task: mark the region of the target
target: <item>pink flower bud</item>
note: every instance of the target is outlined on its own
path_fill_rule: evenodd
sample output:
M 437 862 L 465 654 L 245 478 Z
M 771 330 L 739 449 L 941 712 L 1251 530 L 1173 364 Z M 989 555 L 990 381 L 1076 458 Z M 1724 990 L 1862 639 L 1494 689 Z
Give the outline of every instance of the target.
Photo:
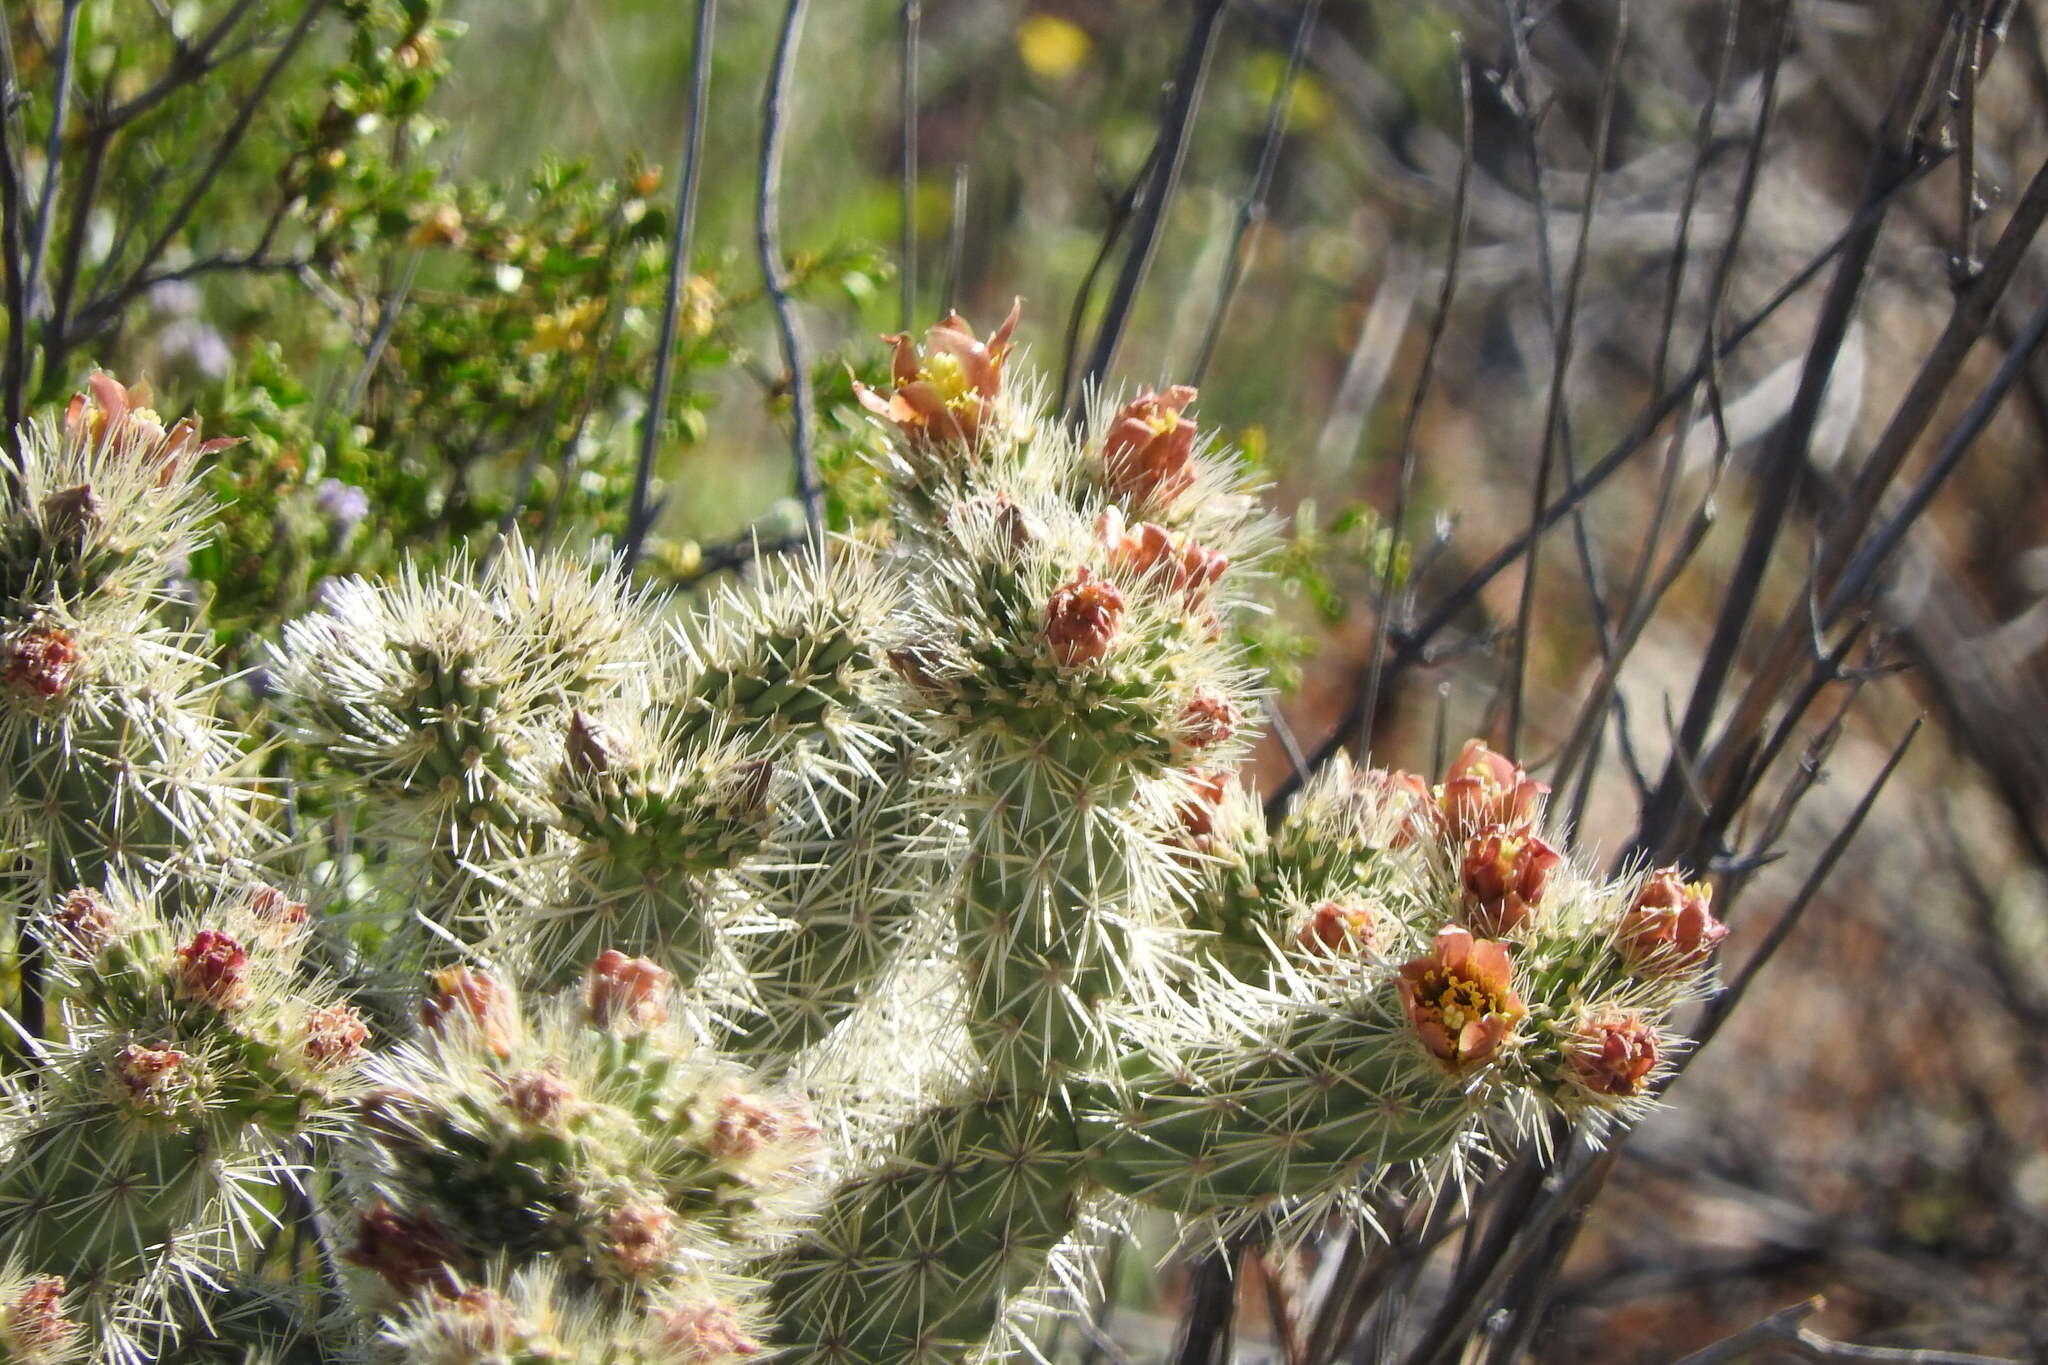
M 82 655 L 73 637 L 58 627 L 43 625 L 29 628 L 0 641 L 0 685 L 36 701 L 49 701 L 63 697 L 78 683 L 83 669 Z
M 611 1211 L 607 1219 L 602 1251 L 617 1270 L 630 1277 L 641 1278 L 659 1269 L 668 1254 L 673 1237 L 674 1214 L 666 1207 L 649 1203 L 629 1203 Z
M 1584 1020 L 1566 1046 L 1565 1055 L 1571 1078 L 1593 1094 L 1611 1097 L 1630 1097 L 1642 1094 L 1645 1080 L 1659 1059 L 1659 1036 L 1655 1027 L 1633 1014 L 1611 1014 Z
M 1169 503 L 1193 485 L 1192 451 L 1198 428 L 1183 412 L 1198 397 L 1196 388 L 1176 385 L 1159 394 L 1147 389 L 1125 404 L 1111 424 L 1103 449 L 1103 463 L 1111 486 L 1122 496 L 1138 501 Z
M 623 1027 L 635 1030 L 657 1029 L 668 1017 L 666 997 L 674 981 L 669 972 L 647 958 L 632 958 L 616 949 L 607 949 L 594 960 L 587 979 L 586 1001 L 592 1021 L 601 1028 Z
M 1104 658 L 1126 611 L 1123 597 L 1113 583 L 1096 577 L 1088 566 L 1081 566 L 1071 581 L 1054 591 L 1047 604 L 1044 635 L 1056 659 L 1065 668 L 1087 667 Z
M 256 919 L 266 924 L 288 929 L 306 923 L 308 919 L 308 907 L 306 903 L 292 900 L 283 891 L 265 884 L 257 884 L 246 889 L 243 903 Z
M 1529 831 L 1495 827 L 1481 832 L 1468 841 L 1461 865 L 1462 901 L 1466 920 L 1475 934 L 1494 939 L 1514 931 L 1534 917 L 1544 895 L 1550 873 L 1562 862 L 1562 854 Z
M 246 950 L 234 938 L 214 930 L 202 930 L 186 945 L 177 950 L 176 986 L 181 997 L 201 1002 L 223 1011 L 234 1011 L 246 1006 L 250 997 Z
M 1391 843 L 1391 847 L 1400 848 L 1418 842 L 1432 842 L 1444 832 L 1445 818 L 1426 779 L 1414 773 L 1397 770 L 1371 770 L 1363 776 L 1362 785 L 1377 795 L 1384 804 L 1397 806 L 1403 813 Z
M 1447 927 L 1439 931 L 1431 955 L 1402 965 L 1395 982 L 1405 1010 L 1423 1045 L 1443 1070 L 1456 1075 L 1489 1062 L 1508 1040 L 1528 1010 L 1513 988 L 1512 960 L 1501 943 L 1476 938 L 1463 928 Z
M 1686 883 L 1680 869 L 1673 867 L 1654 872 L 1624 915 L 1616 937 L 1621 953 L 1635 970 L 1653 975 L 1676 974 L 1703 964 L 1729 931 L 1711 911 L 1712 889 L 1706 882 Z

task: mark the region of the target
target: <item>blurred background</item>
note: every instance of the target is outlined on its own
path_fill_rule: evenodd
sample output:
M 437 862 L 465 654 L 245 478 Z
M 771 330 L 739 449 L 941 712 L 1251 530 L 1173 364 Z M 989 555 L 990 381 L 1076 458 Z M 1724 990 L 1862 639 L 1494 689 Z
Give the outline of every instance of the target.
M 833 528 L 862 536 L 879 498 L 850 377 L 879 381 L 885 334 L 958 310 L 984 331 L 1022 297 L 1021 361 L 1054 402 L 1077 401 L 1111 332 L 1107 390 L 1199 381 L 1199 423 L 1257 464 L 1286 529 L 1253 645 L 1277 684 L 1257 778 L 1270 794 L 1337 742 L 1428 772 L 1468 733 L 1515 745 L 1589 848 L 1610 859 L 1681 856 L 1713 873 L 1743 1003 L 1605 1174 L 1483 1360 L 1671 1361 L 1815 1293 L 1830 1337 L 2048 1361 L 2048 364 L 2033 357 L 2048 272 L 2023 196 L 2048 150 L 2048 8 L 2025 0 L 1323 0 L 831 0 L 799 16 L 768 0 L 717 5 L 705 84 L 692 86 L 698 7 L 669 0 L 10 0 L 13 219 L 42 266 L 22 287 L 39 324 L 10 336 L 10 417 L 59 400 L 98 362 L 248 442 L 219 467 L 228 530 L 182 584 L 243 662 L 332 575 L 489 547 L 509 528 L 610 553 L 634 537 L 634 486 L 646 464 L 645 578 L 683 590 L 796 537 L 791 423 L 802 400 Z M 1103 1333 L 1051 1328 L 1046 1349 L 1068 1359 L 1269 1359 L 1425 1359 L 1473 1236 L 1402 1262 L 1392 1290 L 1341 1239 L 1281 1256 L 1239 1247 L 1231 1302 L 1157 1230 L 1110 1268 Z M 787 278 L 794 367 L 762 276 L 763 133 L 772 110 L 782 139 L 768 252 Z M 668 266 L 694 95 L 702 96 L 701 182 L 683 269 Z M 1831 615 L 1823 588 L 1881 524 L 1895 533 L 1849 605 Z M 1877 522 L 1844 515 L 1875 452 L 1895 461 Z M 648 416 L 670 293 L 676 307 L 670 392 Z M 1916 717 L 1928 722 L 1865 814 L 1858 808 Z M 1540 504 L 1559 508 L 1531 557 L 1522 536 Z M 1189 1312 L 1228 1330 L 1178 1339 Z M 236 694 L 260 726 L 260 674 Z

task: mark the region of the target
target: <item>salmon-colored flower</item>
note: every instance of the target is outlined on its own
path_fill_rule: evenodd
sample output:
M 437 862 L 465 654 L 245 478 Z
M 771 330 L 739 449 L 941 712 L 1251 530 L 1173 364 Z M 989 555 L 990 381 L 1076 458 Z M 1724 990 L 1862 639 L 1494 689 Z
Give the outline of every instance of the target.
M 1729 931 L 1711 911 L 1712 888 L 1705 882 L 1686 882 L 1682 870 L 1671 866 L 1654 872 L 1639 892 L 1630 909 L 1624 915 L 1617 937 L 1622 954 L 1636 970 L 1652 974 L 1678 973 L 1693 968 L 1709 957 Z
M 356 1243 L 343 1259 L 379 1274 L 393 1290 L 407 1294 L 429 1284 L 450 1291 L 456 1278 L 451 1267 L 458 1253 L 436 1223 L 427 1215 L 408 1216 L 380 1202 L 361 1214 Z
M 1660 1058 L 1658 1029 L 1633 1014 L 1610 1014 L 1584 1019 L 1564 1048 L 1571 1079 L 1598 1096 L 1629 1097 L 1643 1093 L 1645 1080 Z
M 147 385 L 125 386 L 101 370 L 88 377 L 88 392 L 75 395 L 65 410 L 64 429 L 72 438 L 100 446 L 117 444 L 138 456 L 144 468 L 155 468 L 157 486 L 166 487 L 192 457 L 208 454 L 240 444 L 241 438 L 200 439 L 199 422 L 188 415 L 166 429 L 162 418 L 146 405 L 150 402 Z
M 1114 584 L 1097 576 L 1085 565 L 1076 569 L 1074 578 L 1054 591 L 1047 603 L 1043 633 L 1056 659 L 1065 668 L 1080 668 L 1099 662 L 1106 654 L 1126 612 L 1125 600 Z
M 745 1331 L 738 1316 L 730 1306 L 714 1300 L 686 1302 L 656 1311 L 662 1344 L 674 1353 L 675 1365 L 719 1365 L 723 1362 L 760 1354 L 763 1344 Z
M 1446 1072 L 1457 1074 L 1491 1061 L 1508 1040 L 1528 1010 L 1513 988 L 1512 960 L 1502 943 L 1476 938 L 1466 929 L 1449 926 L 1439 931 L 1431 955 L 1402 965 L 1395 982 L 1405 1009 L 1425 1048 Z
M 1131 530 L 1118 531 L 1116 522 L 1105 517 L 1104 526 L 1117 533 L 1110 549 L 1110 570 L 1126 577 L 1150 582 L 1164 593 L 1181 595 L 1190 611 L 1199 611 L 1207 605 L 1211 590 L 1228 567 L 1229 557 L 1189 541 L 1179 543 L 1170 531 L 1156 523 L 1146 522 Z
M 445 1035 L 458 1025 L 472 1029 L 485 1046 L 501 1059 L 510 1056 L 514 1023 L 512 1004 L 503 986 L 489 975 L 464 966 L 436 971 L 430 975 L 430 988 L 420 1010 L 420 1023 L 434 1033 Z
M 1178 384 L 1158 393 L 1145 388 L 1119 411 L 1108 432 L 1103 449 L 1104 468 L 1111 486 L 1120 494 L 1135 501 L 1170 502 L 1193 485 L 1192 449 L 1198 428 L 1183 412 L 1198 394 L 1195 388 Z
M 1242 712 L 1228 697 L 1212 689 L 1202 688 L 1197 690 L 1180 711 L 1181 742 L 1188 750 L 1197 752 L 1228 741 L 1236 734 L 1243 721 Z
M 972 452 L 1000 397 L 1002 369 L 1021 310 L 1019 298 L 1006 319 L 986 341 L 977 340 L 969 323 L 953 312 L 927 331 L 922 356 L 908 333 L 883 337 L 893 348 L 891 375 L 894 387 L 887 399 L 858 383 L 853 386 L 857 399 L 872 413 L 894 424 L 909 443 L 924 447 L 959 445 Z
M 83 657 L 73 637 L 67 632 L 55 626 L 37 625 L 0 640 L 0 684 L 34 700 L 51 701 L 66 695 L 78 683 L 83 671 Z
M 672 974 L 649 959 L 630 957 L 617 949 L 606 949 L 594 961 L 587 976 L 586 1001 L 592 1022 L 603 1028 L 622 1027 L 641 1031 L 658 1027 L 668 1019 L 666 997 L 673 982 Z
M 302 1030 L 304 1056 L 315 1070 L 335 1070 L 352 1064 L 361 1057 L 369 1035 L 368 1028 L 358 1012 L 347 1005 L 309 1009 Z
M 1361 905 L 1325 901 L 1318 905 L 1297 937 L 1297 946 L 1307 953 L 1334 958 L 1353 958 L 1361 956 L 1376 947 L 1380 936 L 1380 923 L 1374 912 Z
M 1461 893 L 1466 922 L 1476 934 L 1490 938 L 1509 934 L 1531 919 L 1540 905 L 1550 874 L 1563 860 L 1560 852 L 1526 829 L 1514 830 L 1496 827 L 1480 832 L 1468 841 L 1461 865 Z
M 1491 825 L 1518 826 L 1530 822 L 1550 787 L 1531 779 L 1517 764 L 1476 739 L 1469 739 L 1447 771 L 1440 793 L 1441 809 L 1455 828 L 1467 829 Z
M 238 1010 L 248 1003 L 251 991 L 247 978 L 248 953 L 239 942 L 228 935 L 212 930 L 202 930 L 188 943 L 177 950 L 176 982 L 178 993 L 185 998 L 202 1002 L 222 1011 Z

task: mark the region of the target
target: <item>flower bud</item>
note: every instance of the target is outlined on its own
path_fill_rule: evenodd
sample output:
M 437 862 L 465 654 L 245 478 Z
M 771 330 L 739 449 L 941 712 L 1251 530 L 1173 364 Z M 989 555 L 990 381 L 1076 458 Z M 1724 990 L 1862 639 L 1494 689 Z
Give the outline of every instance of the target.
M 0 642 L 0 685 L 37 701 L 55 700 L 69 693 L 79 680 L 83 669 L 82 655 L 73 637 L 56 626 L 38 625 L 19 632 Z
M 1183 843 L 1189 848 L 1206 849 L 1214 834 L 1217 816 L 1225 799 L 1231 779 L 1228 773 L 1191 774 L 1187 795 L 1173 806 L 1173 812 Z
M 308 905 L 304 902 L 291 900 L 283 891 L 261 883 L 248 887 L 244 895 L 244 905 L 258 921 L 271 926 L 287 929 L 304 924 L 308 918 Z
M 453 1288 L 456 1278 L 452 1267 L 458 1252 L 433 1220 L 425 1215 L 407 1216 L 380 1202 L 361 1214 L 356 1243 L 343 1259 L 378 1274 L 394 1290 L 405 1295 L 430 1284 L 445 1290 Z
M 26 1364 L 68 1357 L 71 1344 L 81 1331 L 80 1324 L 64 1315 L 62 1302 L 67 1286 L 62 1276 L 42 1275 L 29 1280 L 16 1297 L 0 1311 L 0 1356 Z
M 467 967 L 456 967 L 431 973 L 429 991 L 420 1009 L 420 1023 L 429 1030 L 445 1036 L 456 1025 L 473 1029 L 485 1046 L 502 1059 L 510 1055 L 514 1022 L 512 1007 L 503 987 L 491 977 Z
M 1021 551 L 1045 537 L 1046 529 L 1042 521 L 1034 514 L 1014 503 L 1004 494 L 978 496 L 961 501 L 948 510 L 945 520 L 950 528 L 968 516 L 978 514 L 989 518 L 1000 542 L 1015 551 Z
M 1122 532 L 1111 548 L 1110 565 L 1113 572 L 1150 582 L 1163 592 L 1181 597 L 1190 613 L 1206 609 L 1211 591 L 1229 565 L 1229 557 L 1206 549 L 1192 541 L 1177 543 L 1171 532 L 1156 523 L 1145 522 L 1134 530 Z M 1105 517 L 1100 525 L 1113 529 L 1116 523 Z
M 1465 919 L 1475 934 L 1494 939 L 1514 931 L 1535 915 L 1547 886 L 1549 875 L 1563 861 L 1561 853 L 1531 832 L 1497 827 L 1485 830 L 1469 839 L 1461 865 L 1461 893 Z
M 1200 751 L 1228 741 L 1235 735 L 1243 720 L 1242 713 L 1228 697 L 1212 689 L 1202 688 L 1184 705 L 1180 713 L 1182 744 L 1191 751 Z
M 1114 584 L 1096 577 L 1088 566 L 1079 567 L 1072 580 L 1055 591 L 1047 603 L 1044 635 L 1057 661 L 1065 668 L 1077 668 L 1095 664 L 1106 655 L 1126 609 L 1123 597 Z
M 1501 943 L 1475 938 L 1466 929 L 1447 927 L 1439 931 L 1431 955 L 1402 965 L 1396 978 L 1397 989 L 1407 1015 L 1425 1049 L 1443 1070 L 1456 1075 L 1489 1062 L 1505 1045 L 1528 1010 L 1513 988 L 1512 960 Z
M 351 1065 L 361 1057 L 369 1035 L 368 1028 L 357 1011 L 347 1005 L 309 1009 L 302 1028 L 303 1051 L 308 1064 L 318 1071 L 336 1070 Z
M 758 817 L 767 813 L 769 805 L 768 799 L 776 769 L 774 760 L 763 757 L 745 761 L 735 767 L 728 776 L 724 794 L 724 807 L 730 813 L 745 817 Z
M 1697 967 L 1710 956 L 1729 930 L 1713 916 L 1711 908 L 1712 888 L 1705 882 L 1686 883 L 1681 870 L 1672 866 L 1653 872 L 1624 916 L 1617 934 L 1618 948 L 1634 970 L 1651 975 L 1675 974 Z
M 1297 946 L 1305 953 L 1337 959 L 1351 959 L 1361 957 L 1376 947 L 1380 936 L 1378 917 L 1369 909 L 1361 905 L 1325 901 L 1318 905 L 1297 936 Z
M 674 1365 L 721 1365 L 725 1362 L 758 1354 L 764 1349 L 762 1343 L 747 1333 L 731 1307 L 714 1299 L 688 1302 L 656 1310 L 661 1345 L 671 1352 Z
M 180 997 L 201 1002 L 223 1011 L 237 1010 L 247 1005 L 250 997 L 247 952 L 233 937 L 213 930 L 202 930 L 187 944 L 177 950 L 176 986 Z
M 1198 426 L 1183 413 L 1198 394 L 1194 387 L 1177 385 L 1157 394 L 1147 388 L 1123 406 L 1112 423 L 1103 448 L 1104 467 L 1111 486 L 1120 494 L 1135 501 L 1170 502 L 1193 485 L 1192 449 Z
M 79 887 L 65 894 L 52 915 L 59 946 L 82 959 L 91 960 L 116 937 L 118 921 L 104 897 L 91 888 Z
M 918 691 L 929 696 L 941 694 L 946 688 L 937 673 L 937 652 L 925 645 L 908 645 L 889 650 L 885 658 L 891 670 Z
M 1361 785 L 1385 805 L 1396 807 L 1402 813 L 1391 841 L 1391 847 L 1400 848 L 1419 842 L 1432 842 L 1444 832 L 1445 819 L 1427 780 L 1414 773 L 1398 770 L 1371 770 L 1364 775 Z
M 1467 830 L 1495 825 L 1513 827 L 1529 824 L 1550 787 L 1529 778 L 1513 761 L 1489 749 L 1480 739 L 1469 739 L 1445 775 L 1440 798 L 1442 811 L 1454 829 Z
M 666 997 L 673 983 L 670 973 L 649 959 L 630 957 L 616 949 L 607 949 L 597 957 L 588 973 L 586 999 L 591 1021 L 601 1028 L 621 1027 L 632 1032 L 658 1028 L 668 1017 Z
M 1659 1059 L 1659 1036 L 1655 1027 L 1633 1014 L 1612 1014 L 1585 1019 L 1564 1046 L 1570 1079 L 1597 1096 L 1630 1097 L 1643 1093 L 1645 1080 Z
M 525 1070 L 510 1076 L 505 1083 L 505 1101 L 515 1115 L 525 1122 L 539 1127 L 554 1127 L 566 1115 L 575 1095 L 572 1087 L 558 1075 L 549 1070 Z
M 741 1162 L 777 1146 L 808 1147 L 819 1137 L 819 1131 L 806 1112 L 794 1105 L 768 1103 L 746 1095 L 732 1094 L 722 1097 L 706 1147 L 715 1160 Z

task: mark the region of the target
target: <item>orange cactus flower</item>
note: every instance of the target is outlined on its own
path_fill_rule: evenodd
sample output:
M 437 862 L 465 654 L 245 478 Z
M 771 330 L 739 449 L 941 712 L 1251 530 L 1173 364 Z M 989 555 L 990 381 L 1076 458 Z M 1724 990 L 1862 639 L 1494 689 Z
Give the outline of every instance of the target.
M 1441 1068 L 1454 1076 L 1492 1061 L 1528 1010 L 1513 988 L 1512 959 L 1502 943 L 1476 938 L 1464 928 L 1447 927 L 1439 931 L 1431 955 L 1402 965 L 1395 982 L 1405 1010 L 1425 1047 Z
M 1468 829 L 1493 825 L 1518 826 L 1530 823 L 1550 787 L 1531 778 L 1509 758 L 1497 753 L 1476 738 L 1468 740 L 1446 774 L 1440 792 L 1441 809 L 1454 827 Z
M 908 333 L 883 336 L 893 349 L 891 372 L 894 387 L 887 399 L 858 383 L 853 386 L 857 398 L 868 411 L 894 424 L 908 442 L 923 447 L 958 445 L 972 451 L 999 398 L 1003 363 L 1012 346 L 1012 337 L 1022 308 L 1019 298 L 1006 319 L 986 341 L 977 340 L 969 323 L 953 312 L 927 331 L 922 357 Z
M 1147 388 L 1123 406 L 1110 426 L 1103 449 L 1103 463 L 1110 485 L 1120 494 L 1135 501 L 1169 503 L 1192 486 L 1195 477 L 1192 465 L 1192 447 L 1199 428 L 1184 412 L 1197 396 L 1196 388 L 1177 384 L 1158 394 Z
M 1348 958 L 1360 956 L 1376 947 L 1381 933 L 1378 917 L 1365 906 L 1326 901 L 1318 905 L 1297 936 L 1297 946 L 1306 953 L 1333 958 Z
M 587 977 L 586 1002 L 592 1021 L 605 1029 L 618 1025 L 641 1031 L 659 1027 L 669 1017 L 665 998 L 674 980 L 669 972 L 649 959 L 629 957 L 618 949 L 607 949 L 594 960 Z
M 1126 612 L 1125 600 L 1114 584 L 1097 576 L 1085 565 L 1076 569 L 1073 579 L 1054 591 L 1047 603 L 1043 633 L 1056 659 L 1065 668 L 1081 668 L 1095 663 L 1104 658 Z
M 1560 852 L 1529 831 L 1496 827 L 1481 832 L 1468 842 L 1461 866 L 1462 899 L 1467 921 L 1475 933 L 1491 938 L 1510 933 L 1532 918 L 1540 904 L 1551 872 L 1564 861 Z
M 1207 603 L 1209 593 L 1229 565 L 1228 557 L 1191 542 L 1177 544 L 1171 532 L 1154 522 L 1141 523 L 1135 530 L 1121 531 L 1117 520 L 1105 517 L 1100 527 L 1105 534 L 1114 534 L 1110 557 L 1111 570 L 1131 577 L 1156 581 L 1163 591 L 1183 596 L 1190 611 L 1200 611 Z
M 88 377 L 89 394 L 75 394 L 65 411 L 64 428 L 67 434 L 98 446 L 120 441 L 139 454 L 144 466 L 156 468 L 158 487 L 167 486 L 189 459 L 241 444 L 241 438 L 223 438 L 201 441 L 198 420 L 187 415 L 166 430 L 162 418 L 146 405 L 150 402 L 146 383 L 128 387 L 101 370 Z
M 1655 1027 L 1633 1014 L 1611 1014 L 1586 1019 L 1576 1031 L 1565 1052 L 1570 1078 L 1595 1095 L 1614 1097 L 1630 1097 L 1642 1094 L 1646 1078 L 1660 1059 L 1659 1036 Z
M 431 988 L 420 1009 L 420 1023 L 433 1032 L 445 1034 L 452 1025 L 463 1024 L 476 1031 L 476 1035 L 499 1059 L 510 1057 L 514 1024 L 512 1005 L 503 987 L 493 977 L 466 967 L 456 967 L 431 973 Z
M 1617 937 L 1621 952 L 1635 970 L 1651 974 L 1673 974 L 1695 968 L 1710 956 L 1729 930 L 1711 911 L 1712 887 L 1705 882 L 1685 882 L 1682 870 L 1671 866 L 1654 872 L 1624 915 Z

